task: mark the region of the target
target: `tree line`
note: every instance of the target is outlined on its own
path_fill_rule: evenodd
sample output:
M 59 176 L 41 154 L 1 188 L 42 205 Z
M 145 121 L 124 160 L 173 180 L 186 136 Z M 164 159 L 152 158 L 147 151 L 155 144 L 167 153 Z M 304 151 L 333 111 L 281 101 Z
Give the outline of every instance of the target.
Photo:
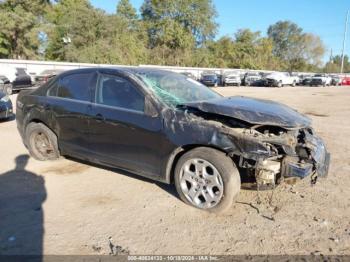
M 88 0 L 5 0 L 0 2 L 0 58 L 31 59 L 109 64 L 137 65 L 146 64 L 203 67 L 213 67 L 294 71 L 315 71 L 338 72 L 340 65 L 339 56 L 334 56 L 324 67 L 322 62 L 326 51 L 325 46 L 319 36 L 306 32 L 296 24 L 290 21 L 280 21 L 268 27 L 266 34 L 245 29 L 241 29 L 231 36 L 224 36 L 217 38 L 218 26 L 216 22 L 217 12 L 212 0 L 144 0 L 139 12 L 126 0 L 119 0 L 113 15 L 92 6 Z M 345 71 L 350 71 L 350 64 L 346 56 Z

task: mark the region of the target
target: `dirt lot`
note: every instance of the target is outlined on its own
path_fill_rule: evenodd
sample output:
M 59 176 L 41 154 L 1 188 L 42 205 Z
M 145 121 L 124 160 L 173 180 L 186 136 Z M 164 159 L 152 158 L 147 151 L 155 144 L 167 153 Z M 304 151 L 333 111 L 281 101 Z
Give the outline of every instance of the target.
M 210 215 L 185 205 L 177 197 L 173 187 L 152 182 L 124 172 L 104 169 L 65 159 L 52 162 L 39 162 L 31 158 L 27 159 L 27 152 L 17 132 L 15 121 L 0 122 L 0 147 L 1 151 L 0 174 L 0 254 L 110 254 L 112 249 L 114 253 L 147 254 L 319 254 L 350 254 L 350 88 L 315 88 L 289 87 L 280 89 L 264 88 L 227 87 L 215 89 L 226 96 L 241 95 L 276 100 L 287 104 L 308 115 L 312 118 L 316 130 L 325 140 L 332 155 L 332 160 L 329 177 L 311 187 L 308 179 L 294 186 L 284 185 L 275 190 L 271 206 L 268 201 L 272 191 L 261 192 L 262 204 L 257 205 L 257 195 L 255 191 L 242 190 L 237 202 L 226 216 Z

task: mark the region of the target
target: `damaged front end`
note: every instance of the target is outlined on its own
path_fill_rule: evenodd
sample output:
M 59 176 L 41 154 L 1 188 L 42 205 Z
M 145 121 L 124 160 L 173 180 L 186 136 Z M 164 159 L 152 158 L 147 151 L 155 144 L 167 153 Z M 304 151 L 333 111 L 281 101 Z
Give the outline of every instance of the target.
M 325 177 L 328 172 L 330 156 L 322 139 L 315 135 L 311 127 L 311 121 L 308 117 L 285 105 L 273 101 L 242 97 L 229 97 L 185 104 L 186 109 L 190 109 L 198 116 L 216 123 L 218 132 L 213 137 L 210 144 L 224 149 L 235 161 L 241 172 L 247 173 L 242 178 L 251 178 L 258 186 L 270 188 L 283 181 L 291 183 L 306 177 L 311 177 L 311 182 L 315 183 L 318 177 Z
M 324 143 L 321 138 L 316 136 L 311 128 L 304 128 L 292 130 L 274 126 L 265 126 L 257 125 L 249 128 L 229 128 L 224 131 L 231 138 L 234 146 L 229 154 L 233 157 L 238 157 L 239 167 L 246 170 L 248 175 L 254 178 L 258 188 L 272 188 L 283 181 L 288 183 L 292 183 L 309 176 L 312 184 L 316 183 L 318 177 L 327 177 L 330 160 L 330 155 L 327 151 Z

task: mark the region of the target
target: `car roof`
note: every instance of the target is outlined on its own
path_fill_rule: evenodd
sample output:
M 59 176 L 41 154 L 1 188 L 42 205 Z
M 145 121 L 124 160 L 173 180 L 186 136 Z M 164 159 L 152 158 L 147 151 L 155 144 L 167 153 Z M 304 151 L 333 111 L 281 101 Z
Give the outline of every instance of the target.
M 156 73 L 163 73 L 165 72 L 174 73 L 174 72 L 166 70 L 154 68 L 142 67 L 90 67 L 88 68 L 82 68 L 69 70 L 65 71 L 61 74 L 59 75 L 63 76 L 68 75 L 74 73 L 79 73 L 90 72 L 98 70 L 111 70 L 117 72 L 121 72 L 133 74 L 137 74 Z

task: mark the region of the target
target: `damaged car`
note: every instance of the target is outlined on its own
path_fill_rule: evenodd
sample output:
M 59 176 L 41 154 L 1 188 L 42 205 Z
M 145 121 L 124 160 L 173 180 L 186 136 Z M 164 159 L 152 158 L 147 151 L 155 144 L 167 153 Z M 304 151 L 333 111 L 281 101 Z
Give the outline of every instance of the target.
M 162 182 L 175 185 L 180 198 L 189 205 L 211 212 L 222 212 L 229 208 L 239 193 L 242 183 L 249 181 L 256 184 L 257 188 L 272 188 L 284 181 L 293 181 L 309 177 L 314 184 L 318 177 L 325 177 L 328 172 L 330 156 L 322 139 L 315 134 L 310 119 L 287 106 L 276 102 L 245 97 L 224 97 L 194 80 L 181 74 L 155 69 L 137 67 L 133 68 L 96 68 L 78 69 L 62 73 L 37 89 L 18 95 L 16 119 L 19 132 L 32 157 L 38 160 L 53 160 L 65 155 L 102 165 L 122 169 Z

